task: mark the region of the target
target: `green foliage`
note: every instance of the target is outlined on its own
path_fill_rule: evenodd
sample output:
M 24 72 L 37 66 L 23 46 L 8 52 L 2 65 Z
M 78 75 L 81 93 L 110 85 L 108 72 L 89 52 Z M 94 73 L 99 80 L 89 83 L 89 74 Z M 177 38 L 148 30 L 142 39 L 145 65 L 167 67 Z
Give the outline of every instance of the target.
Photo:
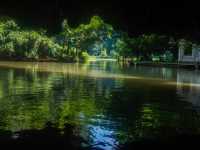
M 106 24 L 99 16 L 93 16 L 88 24 L 82 24 L 80 25 L 76 28 L 72 28 L 68 25 L 67 20 L 64 20 L 62 24 L 62 32 L 57 38 L 58 43 L 62 44 L 60 45 L 66 45 L 66 43 L 69 47 L 69 49 L 71 48 L 75 48 L 80 51 L 80 49 L 85 49 L 89 54 L 94 55 L 101 55 L 102 48 L 103 49 L 107 49 L 110 55 L 110 49 L 112 48 L 108 48 L 108 45 L 113 45 L 109 43 L 108 44 L 108 39 L 111 39 L 111 37 L 114 31 L 111 25 Z
M 140 56 L 138 57 L 133 57 L 133 62 L 136 63 L 141 61 L 142 59 L 142 57 Z
M 83 62 L 87 62 L 89 60 L 89 56 L 87 52 L 81 52 L 81 56 L 80 57 Z
M 130 38 L 126 33 L 115 31 L 112 26 L 106 23 L 98 16 L 93 16 L 88 24 L 82 24 L 75 28 L 70 27 L 67 20 L 65 19 L 62 24 L 62 30 L 57 36 L 51 37 L 47 36 L 46 30 L 42 29 L 35 31 L 22 29 L 18 25 L 14 20 L 7 18 L 0 19 L 0 57 L 3 58 L 30 59 L 38 60 L 39 59 L 47 59 L 51 58 L 61 60 L 74 60 L 78 62 L 79 58 L 84 57 L 82 52 L 87 52 L 87 54 L 96 56 L 105 57 L 112 57 L 117 58 L 121 56 L 124 58 L 132 57 L 141 58 L 142 55 L 145 60 L 151 58 L 152 54 L 157 55 L 163 55 L 167 48 L 169 50 L 174 49 L 176 42 L 171 38 L 154 34 L 147 35 L 143 35 L 136 37 Z M 164 61 L 172 61 L 168 53 L 163 58 Z
M 6 30 L 13 31 L 14 30 L 15 31 L 20 29 L 18 25 L 17 25 L 15 21 L 11 20 L 9 20 L 5 22 L 5 26 Z
M 166 51 L 163 55 L 162 57 L 164 62 L 173 62 L 174 58 L 173 52 L 172 54 L 170 51 Z
M 12 56 L 14 52 L 14 46 L 13 42 L 9 42 L 5 44 L 1 46 L 1 47 L 0 51 L 1 55 L 8 57 Z
M 160 62 L 160 56 L 158 55 L 153 55 L 153 53 L 151 57 L 153 62 Z
M 18 25 L 12 20 L 6 20 L 8 21 L 0 22 L 0 54 L 1 58 L 6 58 L 8 57 L 18 59 L 34 59 L 36 60 L 42 58 L 46 58 L 46 59 L 50 58 L 67 59 L 67 54 L 66 47 L 59 45 L 54 39 L 47 36 L 45 30 L 41 29 L 39 31 L 21 30 L 20 29 Z
M 101 51 L 100 56 L 103 57 L 107 57 L 107 49 L 105 48 L 104 47 Z
M 174 61 L 174 57 L 173 53 L 167 50 L 168 51 L 166 51 L 162 54 L 158 55 L 154 54 L 151 55 L 151 60 L 154 62 L 161 62 L 159 61 L 165 62 L 169 62 L 167 63 L 172 62 Z
M 174 55 L 174 54 L 178 53 L 177 50 L 177 42 L 171 37 L 164 36 L 155 34 L 152 34 L 148 35 L 142 35 L 137 37 L 131 38 L 128 39 L 128 42 L 126 42 L 132 50 L 130 51 L 125 52 L 124 48 L 123 51 L 124 54 L 120 54 L 123 55 L 124 57 L 124 55 L 140 57 L 142 56 L 143 61 L 144 60 L 157 61 L 161 61 L 170 62 L 174 60 Z M 165 55 L 166 50 L 168 50 L 168 51 Z M 173 56 L 171 56 L 172 54 Z
M 131 55 L 131 50 L 128 44 L 127 45 L 127 41 L 126 43 L 123 39 L 118 39 L 116 43 L 116 49 L 120 56 L 122 56 L 126 57 Z
M 187 55 L 192 55 L 192 42 L 188 41 L 185 41 L 184 50 L 184 54 Z

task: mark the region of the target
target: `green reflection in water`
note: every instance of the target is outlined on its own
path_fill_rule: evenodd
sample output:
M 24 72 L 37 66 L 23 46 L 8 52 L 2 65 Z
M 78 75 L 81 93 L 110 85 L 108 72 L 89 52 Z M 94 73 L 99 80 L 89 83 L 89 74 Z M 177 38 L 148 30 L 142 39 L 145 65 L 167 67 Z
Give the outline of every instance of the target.
M 1 69 L 0 72 L 0 130 L 8 130 L 13 132 L 30 129 L 43 129 L 47 122 L 51 122 L 58 128 L 63 129 L 66 123 L 72 124 L 80 129 L 78 133 L 93 144 L 97 144 L 103 142 L 106 146 L 102 147 L 108 149 L 113 147 L 117 144 L 144 138 L 165 138 L 182 134 L 198 134 L 200 122 L 199 117 L 199 96 L 200 90 L 198 86 L 192 86 L 199 83 L 199 73 L 190 72 L 181 70 L 170 69 L 142 68 L 129 68 L 121 67 L 114 62 L 94 62 L 85 65 L 77 64 L 48 63 L 0 62 Z M 173 83 L 173 87 L 165 85 Z

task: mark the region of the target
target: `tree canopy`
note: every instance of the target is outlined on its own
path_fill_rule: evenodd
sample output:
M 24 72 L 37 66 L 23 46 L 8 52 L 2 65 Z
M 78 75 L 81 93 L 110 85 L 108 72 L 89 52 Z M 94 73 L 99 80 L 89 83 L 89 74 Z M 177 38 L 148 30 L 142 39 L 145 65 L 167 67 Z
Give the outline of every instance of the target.
M 171 37 L 161 35 L 153 34 L 146 34 L 135 37 L 129 37 L 127 33 L 116 30 L 109 24 L 105 23 L 103 19 L 98 16 L 93 16 L 87 24 L 81 24 L 77 27 L 70 27 L 66 18 L 62 24 L 62 29 L 60 33 L 51 37 L 47 35 L 45 29 L 39 30 L 27 30 L 17 24 L 14 20 L 10 19 L 0 19 L 0 57 L 3 58 L 28 59 L 39 60 L 37 59 L 50 58 L 57 59 L 67 61 L 76 61 L 86 59 L 82 56 L 87 56 L 86 54 L 102 57 L 131 57 L 135 56 L 137 57 L 142 56 L 147 60 L 152 54 L 155 55 L 161 54 L 175 49 L 177 45 L 175 40 Z M 176 54 L 176 51 L 172 52 Z

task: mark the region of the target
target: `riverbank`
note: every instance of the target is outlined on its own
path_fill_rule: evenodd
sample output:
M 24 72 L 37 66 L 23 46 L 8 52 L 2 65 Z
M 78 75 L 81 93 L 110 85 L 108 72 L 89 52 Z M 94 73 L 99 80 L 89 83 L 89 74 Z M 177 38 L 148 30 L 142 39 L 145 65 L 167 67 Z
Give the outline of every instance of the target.
M 200 68 L 200 64 L 195 63 L 183 62 L 175 62 L 171 63 L 163 62 L 157 62 L 143 61 L 144 62 L 130 63 L 130 65 L 141 66 L 157 67 L 166 67 L 175 68 L 179 68 L 194 69 L 198 69 Z
M 29 59 L 31 58 L 0 58 L 0 61 L 12 61 L 27 62 L 62 62 L 69 63 L 82 62 L 89 62 L 104 61 L 117 61 L 117 59 L 113 58 L 103 58 L 94 56 L 90 56 L 84 61 L 83 60 L 79 58 L 78 60 L 72 57 L 70 57 L 67 59 L 61 59 L 46 57 L 48 58 Z
M 68 63 L 72 63 L 81 62 L 79 63 L 88 62 L 105 61 L 116 61 L 120 62 L 124 64 L 127 64 L 131 66 L 142 66 L 157 67 L 161 67 L 178 68 L 193 69 L 200 69 L 200 65 L 199 63 L 187 62 L 157 62 L 147 61 L 135 62 L 128 60 L 124 61 L 115 59 L 115 58 L 106 57 L 106 58 L 99 57 L 93 56 L 89 56 L 86 61 L 82 61 L 81 59 L 77 60 L 71 57 L 70 59 L 70 57 L 67 59 L 61 59 L 51 58 L 49 57 L 36 59 L 22 58 L 0 58 L 0 61 L 11 61 L 26 62 L 57 62 Z
M 62 62 L 71 63 L 76 62 L 74 58 L 70 57 L 72 58 L 69 57 L 68 59 L 60 59 L 47 57 L 45 58 L 32 59 L 30 58 L 0 58 L 0 61 L 9 61 L 14 62 L 12 61 L 23 62 Z
M 88 60 L 89 62 L 102 61 L 117 61 L 117 59 L 113 58 L 104 58 L 92 56 L 90 56 Z

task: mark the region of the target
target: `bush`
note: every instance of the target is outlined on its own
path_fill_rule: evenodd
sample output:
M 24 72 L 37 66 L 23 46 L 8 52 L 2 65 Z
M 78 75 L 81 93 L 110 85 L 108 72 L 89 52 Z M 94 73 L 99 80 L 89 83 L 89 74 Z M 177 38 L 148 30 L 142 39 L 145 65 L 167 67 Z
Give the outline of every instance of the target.
M 81 61 L 86 62 L 89 60 L 89 56 L 87 52 L 82 52 L 80 57 Z
M 9 42 L 3 45 L 1 45 L 0 52 L 1 58 L 2 56 L 5 57 L 9 57 L 13 56 L 14 52 L 14 47 L 13 42 Z
M 170 51 L 166 51 L 163 55 L 162 58 L 164 62 L 173 62 L 174 58 L 173 52 L 172 54 Z
M 138 57 L 133 57 L 132 61 L 133 59 L 133 63 L 139 62 L 142 61 L 142 57 L 140 56 Z
M 160 57 L 161 56 L 157 55 L 152 54 L 151 57 L 153 62 L 160 62 Z
M 44 32 L 38 31 L 32 31 L 18 30 L 17 26 L 18 27 L 14 22 L 10 21 L 4 23 L 0 22 L 0 53 L 1 57 L 14 57 L 20 59 L 28 58 L 29 59 L 35 59 L 51 57 L 52 58 L 61 58 L 59 57 L 65 58 L 67 57 L 67 53 L 64 48 L 55 42 L 54 39 L 47 37 Z

